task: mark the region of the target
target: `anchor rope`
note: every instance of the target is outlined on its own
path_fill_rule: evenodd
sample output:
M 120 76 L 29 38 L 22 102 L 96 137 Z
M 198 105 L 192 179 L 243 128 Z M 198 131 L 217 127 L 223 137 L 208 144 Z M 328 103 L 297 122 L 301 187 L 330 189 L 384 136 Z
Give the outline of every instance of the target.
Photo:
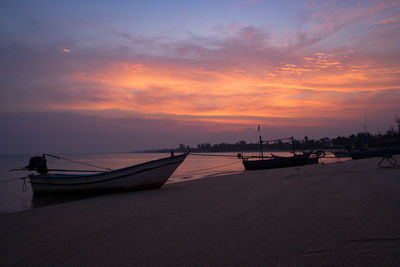
M 28 177 L 24 177 L 20 179 L 23 179 L 23 183 L 22 188 L 21 187 L 22 192 L 26 192 L 27 191 L 26 178 Z
M 199 153 L 191 153 L 188 155 L 193 156 L 209 156 L 220 157 L 233 158 L 237 159 L 237 156 L 235 155 L 231 155 L 215 154 Z
M 26 181 L 28 177 L 29 176 L 23 176 L 25 177 L 16 178 L 8 179 L 0 181 L 0 183 L 4 183 L 18 180 L 23 180 L 23 182 L 21 190 L 22 192 L 26 192 L 27 190 L 27 181 Z
M 44 154 L 46 155 L 57 159 L 64 160 L 79 164 L 93 167 L 102 169 L 107 170 L 111 170 L 113 169 L 109 168 L 99 166 L 92 164 L 87 163 L 73 160 L 65 158 L 62 157 L 49 154 Z
M 19 177 L 21 178 L 16 178 L 8 179 L 0 181 L 0 183 L 11 182 L 12 181 L 19 180 L 23 180 L 27 177 Z
M 242 152 L 239 152 L 235 155 L 229 155 L 217 154 L 209 153 L 211 154 L 205 153 L 190 153 L 191 156 L 202 156 L 219 157 L 223 157 L 232 159 L 236 159 L 242 155 Z M 311 154 L 312 154 L 319 158 L 323 158 L 327 157 L 325 151 L 321 150 L 317 151 L 312 151 Z M 269 156 L 264 156 L 264 158 L 272 158 Z M 256 153 L 253 151 L 249 153 Z M 259 156 L 255 156 L 253 157 L 257 157 Z
M 231 166 L 229 165 L 237 164 L 237 162 L 230 162 L 232 163 L 216 166 L 213 167 L 200 169 L 188 171 L 186 172 L 189 173 L 201 171 L 207 170 L 214 169 L 222 167 Z

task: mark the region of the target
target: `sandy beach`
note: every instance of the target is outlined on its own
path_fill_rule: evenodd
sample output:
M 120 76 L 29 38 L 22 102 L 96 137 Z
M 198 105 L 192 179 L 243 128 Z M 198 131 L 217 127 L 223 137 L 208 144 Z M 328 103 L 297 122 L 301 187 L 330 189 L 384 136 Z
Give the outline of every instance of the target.
M 0 214 L 0 266 L 400 266 L 400 168 L 384 169 L 378 168 L 378 158 L 325 165 L 320 164 L 292 168 L 243 172 L 238 174 L 207 178 L 185 182 L 168 184 L 159 189 L 101 196 L 9 214 Z

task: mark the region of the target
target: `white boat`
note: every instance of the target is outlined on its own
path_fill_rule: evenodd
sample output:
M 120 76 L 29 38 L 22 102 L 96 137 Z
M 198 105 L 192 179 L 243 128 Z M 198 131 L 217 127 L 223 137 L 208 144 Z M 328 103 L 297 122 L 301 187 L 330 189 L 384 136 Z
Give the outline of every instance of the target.
M 113 170 L 91 174 L 50 174 L 46 172 L 41 174 L 29 174 L 30 181 L 34 195 L 57 194 L 73 194 L 98 193 L 122 191 L 128 191 L 144 189 L 161 188 L 173 173 L 185 159 L 188 153 L 176 156 L 172 156 L 147 162 L 115 170 Z

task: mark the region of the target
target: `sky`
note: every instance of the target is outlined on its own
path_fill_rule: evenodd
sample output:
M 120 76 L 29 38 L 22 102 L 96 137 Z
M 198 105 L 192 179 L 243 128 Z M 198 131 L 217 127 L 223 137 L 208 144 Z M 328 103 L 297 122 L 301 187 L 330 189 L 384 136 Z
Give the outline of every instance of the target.
M 63 1 L 43 0 L 1 0 L 0 6 L 0 153 L 110 152 L 177 147 L 181 143 L 192 146 L 202 143 L 234 143 L 241 140 L 257 142 L 257 126 L 261 124 L 261 132 L 264 139 L 294 136 L 299 139 L 345 136 L 367 130 L 372 133 L 383 133 L 395 124 L 395 118 L 400 115 L 400 0 L 327 1 L 314 0 L 296 1 L 232 0 L 210 1 L 157 0 L 139 1 L 117 0 L 112 1 L 96 0 Z

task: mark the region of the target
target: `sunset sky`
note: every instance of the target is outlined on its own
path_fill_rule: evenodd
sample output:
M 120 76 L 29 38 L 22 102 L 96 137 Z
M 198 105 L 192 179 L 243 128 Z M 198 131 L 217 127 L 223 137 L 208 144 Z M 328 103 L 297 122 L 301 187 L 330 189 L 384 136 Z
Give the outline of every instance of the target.
M 290 136 L 316 138 L 341 136 L 364 131 L 364 126 L 372 133 L 384 132 L 395 124 L 394 119 L 400 115 L 400 0 L 326 1 L 264 0 L 178 1 L 127 1 L 81 0 L 77 1 L 3 0 L 0 4 L 0 93 L 1 153 L 126 151 L 177 146 L 181 143 L 194 146 L 199 143 L 236 142 L 240 140 L 256 143 L 259 123 L 265 139 Z

